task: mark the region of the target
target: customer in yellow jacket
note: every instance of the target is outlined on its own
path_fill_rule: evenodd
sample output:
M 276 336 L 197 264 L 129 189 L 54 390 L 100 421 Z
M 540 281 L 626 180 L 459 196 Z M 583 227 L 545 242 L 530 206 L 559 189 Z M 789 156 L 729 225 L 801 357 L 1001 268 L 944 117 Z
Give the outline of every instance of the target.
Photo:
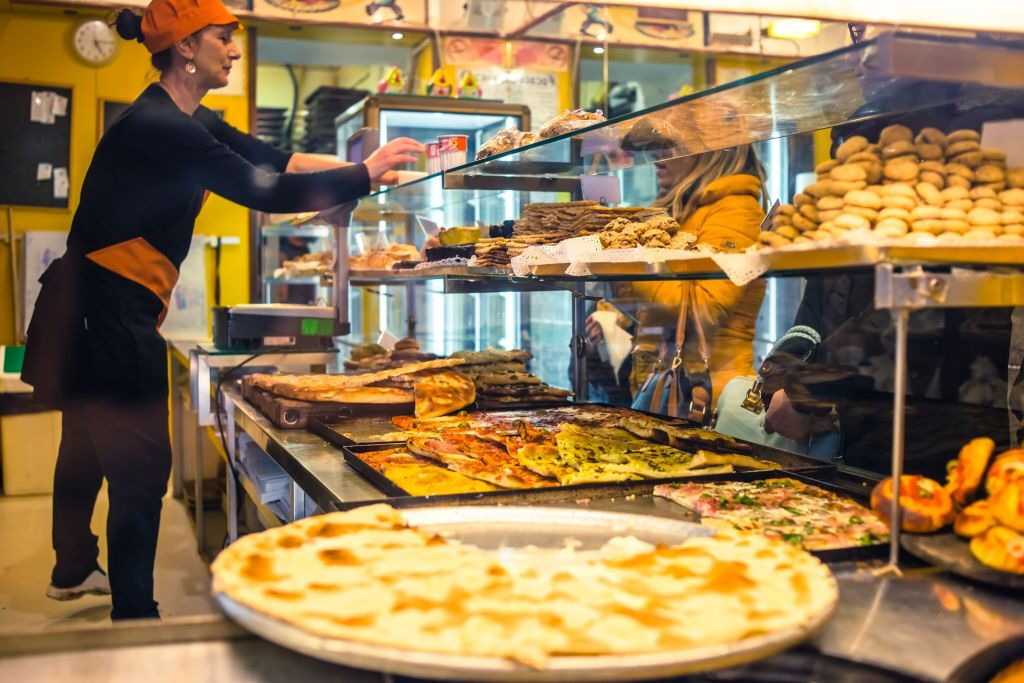
M 684 344 L 685 367 L 702 367 L 695 321 L 699 320 L 707 340 L 712 391 L 711 408 L 726 384 L 735 376 L 754 374 L 753 346 L 755 323 L 765 291 L 762 279 L 742 287 L 725 280 L 692 280 L 682 281 L 635 282 L 632 289 L 638 305 L 637 326 L 632 377 L 634 393 L 654 368 L 659 356 L 667 349 L 670 358 L 673 352 L 679 309 L 684 298 L 690 302 Z M 756 242 L 765 213 L 764 170 L 750 145 L 662 161 L 656 164 L 660 194 L 654 205 L 666 208 L 681 225 L 681 231 L 692 233 L 698 244 L 724 251 L 741 251 Z

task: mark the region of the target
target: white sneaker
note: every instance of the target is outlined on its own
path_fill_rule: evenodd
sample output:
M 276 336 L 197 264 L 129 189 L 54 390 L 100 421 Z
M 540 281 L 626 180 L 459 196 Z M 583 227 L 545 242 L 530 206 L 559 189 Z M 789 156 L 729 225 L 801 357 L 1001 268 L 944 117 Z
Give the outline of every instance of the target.
M 109 595 L 111 591 L 108 577 L 101 569 L 95 569 L 80 585 L 64 588 L 56 587 L 51 582 L 46 591 L 46 596 L 51 599 L 61 601 L 73 600 L 86 595 Z

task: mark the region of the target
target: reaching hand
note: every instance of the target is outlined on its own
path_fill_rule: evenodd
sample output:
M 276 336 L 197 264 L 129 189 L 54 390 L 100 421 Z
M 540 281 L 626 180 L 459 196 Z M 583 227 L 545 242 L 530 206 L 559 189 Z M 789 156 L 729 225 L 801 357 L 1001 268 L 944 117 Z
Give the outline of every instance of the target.
M 403 164 L 417 161 L 417 155 L 426 151 L 423 145 L 416 141 L 405 137 L 401 137 L 390 141 L 371 154 L 364 162 L 368 170 L 371 182 L 382 182 L 393 185 L 397 177 L 393 169 Z
M 586 318 L 585 325 L 585 332 L 588 339 L 592 344 L 597 344 L 603 341 L 603 331 L 599 323 L 591 315 Z
M 772 396 L 771 402 L 765 416 L 764 427 L 767 434 L 777 433 L 794 441 L 804 441 L 814 434 L 830 431 L 833 427 L 832 421 L 827 417 L 818 417 L 802 413 L 796 410 L 784 389 L 779 389 Z

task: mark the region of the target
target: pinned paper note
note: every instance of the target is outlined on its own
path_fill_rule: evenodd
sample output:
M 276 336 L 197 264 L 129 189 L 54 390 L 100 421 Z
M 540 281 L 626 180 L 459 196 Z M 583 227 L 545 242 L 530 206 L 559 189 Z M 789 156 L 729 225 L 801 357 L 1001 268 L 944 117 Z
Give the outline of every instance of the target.
M 981 138 L 981 147 L 986 148 L 994 148 L 1005 152 L 1007 156 L 1006 162 L 1008 167 L 1024 166 L 1024 118 L 1000 121 L 988 122 L 983 124 Z
M 68 197 L 69 183 L 67 168 L 61 167 L 53 168 L 53 178 L 54 186 L 53 190 L 55 198 L 62 199 Z
M 53 97 L 52 112 L 54 116 L 65 116 L 67 113 L 68 98 L 55 93 L 53 93 Z
M 42 181 L 50 180 L 53 175 L 53 168 L 51 163 L 39 163 L 37 166 L 37 173 L 36 180 L 41 182 Z
M 587 200 L 597 201 L 606 204 L 616 204 L 621 203 L 621 185 L 620 178 L 616 175 L 581 175 L 580 179 L 583 198 Z

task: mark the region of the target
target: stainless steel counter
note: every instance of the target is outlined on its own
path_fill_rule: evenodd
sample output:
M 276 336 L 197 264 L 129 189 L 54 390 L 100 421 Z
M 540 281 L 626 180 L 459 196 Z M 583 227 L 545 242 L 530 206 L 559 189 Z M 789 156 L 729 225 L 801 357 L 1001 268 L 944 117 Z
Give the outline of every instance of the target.
M 1024 598 L 976 584 L 928 568 L 911 570 L 902 578 L 878 578 L 867 564 L 842 563 L 831 566 L 840 583 L 841 602 L 836 615 L 813 640 L 810 647 L 823 654 L 872 665 L 931 681 L 944 680 L 961 664 L 991 644 L 1024 633 Z M 267 452 L 322 509 L 331 503 L 379 499 L 384 495 L 348 466 L 336 448 L 305 430 L 279 430 L 245 401 L 234 388 L 227 390 L 226 402 L 233 411 L 234 426 Z M 628 501 L 619 500 L 616 509 L 625 512 Z

